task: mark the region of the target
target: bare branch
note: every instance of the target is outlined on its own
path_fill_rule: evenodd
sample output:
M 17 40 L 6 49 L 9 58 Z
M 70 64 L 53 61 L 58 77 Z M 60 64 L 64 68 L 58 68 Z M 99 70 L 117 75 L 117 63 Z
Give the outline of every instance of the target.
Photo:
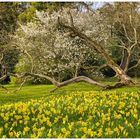
M 15 43 L 13 43 L 13 46 L 15 46 L 17 50 L 18 48 L 21 52 L 22 53 L 26 55 L 29 59 L 31 63 L 31 68 L 30 72 L 32 73 L 34 69 L 34 64 L 32 56 L 31 56 L 25 48 L 21 47 Z
M 131 42 L 133 42 L 129 37 L 126 30 L 124 23 L 123 25 L 122 25 L 127 39 Z
M 137 40 L 137 33 L 136 29 L 133 24 L 132 21 L 132 16 L 131 15 L 129 16 L 130 22 L 131 27 L 132 26 L 134 33 L 134 39 L 135 41 L 134 44 L 130 47 L 131 51 L 135 45 L 136 45 L 138 41 Z
M 33 72 L 34 66 L 33 59 L 31 55 L 24 49 L 23 51 L 27 56 L 30 60 L 31 64 L 31 74 Z
M 70 17 L 70 24 L 73 28 L 74 27 L 74 23 L 72 15 L 70 11 L 70 10 L 69 8 L 68 14 Z
M 81 2 L 81 3 L 86 9 L 94 14 L 95 14 L 95 11 L 92 9 L 94 8 L 92 8 L 85 2 Z
M 106 85 L 99 83 L 85 76 L 81 76 L 75 77 L 73 78 L 60 83 L 61 82 L 57 82 L 55 79 L 45 75 L 39 74 L 29 73 L 25 73 L 24 76 L 35 76 L 46 79 L 53 83 L 54 85 L 58 87 L 62 87 L 74 82 L 77 82 L 84 81 L 91 84 L 96 85 L 100 87 L 105 87 Z
M 0 77 L 0 82 L 1 82 L 6 79 L 7 75 L 3 75 L 5 76 Z
M 97 82 L 85 76 L 77 76 L 79 77 L 75 77 L 69 80 L 65 81 L 61 83 L 60 82 L 58 87 L 62 87 L 74 82 L 77 82 L 84 81 L 91 84 L 96 85 L 100 87 L 105 87 L 105 85 Z
M 129 49 L 124 45 L 117 45 L 117 46 L 126 50 L 129 51 Z
M 83 67 L 82 68 L 86 70 L 91 70 L 92 69 L 96 71 L 99 71 L 104 68 L 108 66 L 107 64 L 104 64 L 100 66 L 95 66 Z
M 131 45 L 130 50 L 132 50 L 135 46 L 135 44 L 136 46 L 138 42 L 137 41 L 137 35 L 136 28 L 133 28 L 134 32 L 134 35 L 135 41 L 133 45 Z
M 137 68 L 140 64 L 140 59 L 139 59 L 136 64 L 128 69 L 128 71 L 133 70 L 131 69 Z
M 2 61 L 4 57 L 4 56 L 3 52 L 2 55 L 0 59 L 0 64 L 2 64 Z
M 19 89 L 17 89 L 13 92 L 16 92 L 20 90 L 21 90 L 21 89 L 27 80 L 27 77 L 25 77 L 23 81 L 18 88 Z

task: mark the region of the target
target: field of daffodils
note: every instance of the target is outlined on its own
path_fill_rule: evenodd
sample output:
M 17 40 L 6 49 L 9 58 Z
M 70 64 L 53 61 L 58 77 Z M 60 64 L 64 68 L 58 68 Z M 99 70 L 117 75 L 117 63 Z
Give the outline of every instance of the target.
M 5 104 L 0 106 L 0 138 L 95 138 L 129 138 L 140 137 L 140 93 L 137 92 L 125 93 L 110 92 L 104 91 L 100 92 L 92 91 L 86 92 L 75 92 L 68 94 L 56 95 L 58 94 L 48 96 L 44 98 L 34 99 L 24 102 L 18 102 L 9 104 Z

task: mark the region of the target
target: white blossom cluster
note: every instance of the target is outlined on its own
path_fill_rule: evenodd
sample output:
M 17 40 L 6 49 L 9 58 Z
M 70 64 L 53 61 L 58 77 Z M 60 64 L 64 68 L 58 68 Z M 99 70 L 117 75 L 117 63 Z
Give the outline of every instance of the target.
M 66 32 L 64 32 L 58 29 L 58 17 L 60 17 L 62 21 L 66 24 L 70 24 L 70 16 L 68 12 L 68 9 L 64 9 L 63 11 L 55 12 L 53 14 L 49 14 L 44 12 L 36 12 L 37 17 L 37 21 L 30 23 L 25 24 L 27 25 L 20 25 L 20 27 L 17 32 L 16 38 L 16 42 L 21 50 L 28 52 L 28 56 L 26 55 L 21 55 L 21 60 L 23 60 L 18 63 L 17 67 L 22 65 L 26 68 L 27 67 L 29 71 L 32 65 L 33 67 L 33 71 L 37 73 L 41 73 L 52 76 L 57 77 L 61 75 L 61 76 L 67 71 L 74 75 L 76 70 L 83 65 L 85 61 L 91 54 L 95 55 L 95 60 L 96 58 L 95 52 L 85 45 L 83 40 L 82 40 L 78 37 L 72 37 Z M 102 26 L 101 21 L 99 13 L 94 14 L 83 12 L 79 12 L 75 10 L 70 10 L 71 14 L 73 18 L 73 22 L 75 27 L 76 27 L 83 32 L 88 36 L 99 41 L 99 42 L 103 40 L 107 40 L 106 35 L 106 27 Z M 32 63 L 31 61 L 32 58 Z

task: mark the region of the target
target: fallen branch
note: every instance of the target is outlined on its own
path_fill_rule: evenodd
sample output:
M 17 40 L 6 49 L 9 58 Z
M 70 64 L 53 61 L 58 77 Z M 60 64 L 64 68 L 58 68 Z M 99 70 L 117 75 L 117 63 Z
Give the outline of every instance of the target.
M 59 88 L 63 87 L 67 85 L 75 82 L 79 82 L 83 81 L 91 84 L 94 85 L 104 88 L 108 85 L 105 85 L 94 80 L 85 76 L 80 76 L 72 78 L 63 82 L 59 82 L 55 80 L 55 79 L 45 75 L 32 73 L 25 73 L 24 76 L 30 76 L 43 78 L 48 80 L 57 87 L 56 89 L 52 90 L 52 92 Z
M 119 88 L 126 86 L 126 84 L 120 82 L 118 83 L 114 84 L 116 85 L 108 85 L 103 89 L 106 90 L 107 90 Z

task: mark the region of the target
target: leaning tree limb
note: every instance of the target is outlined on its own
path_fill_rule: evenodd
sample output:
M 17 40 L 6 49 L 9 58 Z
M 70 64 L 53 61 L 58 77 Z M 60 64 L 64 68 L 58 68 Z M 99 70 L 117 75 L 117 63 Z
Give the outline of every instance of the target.
M 84 81 L 91 84 L 96 85 L 100 87 L 105 87 L 106 85 L 100 83 L 92 79 L 85 76 L 80 76 L 72 78 L 63 82 L 59 82 L 55 80 L 55 79 L 45 75 L 39 74 L 30 73 L 26 73 L 25 75 L 36 76 L 41 78 L 45 78 L 46 79 L 53 83 L 54 85 L 58 87 L 62 87 L 74 82 L 77 82 Z
M 133 84 L 131 83 L 135 84 L 134 83 L 131 77 L 128 76 L 125 72 L 125 71 L 120 68 L 120 67 L 112 58 L 106 51 L 102 45 L 97 43 L 96 41 L 89 37 L 78 29 L 78 28 L 74 26 L 72 20 L 70 24 L 70 25 L 63 23 L 61 19 L 60 18 L 59 16 L 58 18 L 58 22 L 60 26 L 69 30 L 70 31 L 71 31 L 77 36 L 84 40 L 85 40 L 86 44 L 87 45 L 92 48 L 104 58 L 104 61 L 105 59 L 109 67 L 111 67 L 116 73 L 118 77 L 119 78 L 121 79 L 121 83 L 124 83 L 126 85 Z M 72 16 L 70 13 L 70 18 L 71 20 Z
M 20 76 L 16 74 L 15 75 L 13 74 L 11 75 L 18 77 L 24 77 L 28 76 L 37 77 L 43 78 L 50 81 L 52 84 L 56 86 L 57 87 L 53 90 L 51 91 L 54 91 L 59 88 L 66 86 L 72 83 L 79 82 L 83 81 L 89 83 L 93 85 L 95 85 L 102 88 L 106 88 L 108 85 L 103 84 L 96 81 L 92 79 L 85 76 L 80 76 L 72 78 L 63 82 L 59 82 L 55 80 L 55 79 L 48 76 L 42 74 L 30 73 L 26 73 L 24 74 L 23 74 Z

